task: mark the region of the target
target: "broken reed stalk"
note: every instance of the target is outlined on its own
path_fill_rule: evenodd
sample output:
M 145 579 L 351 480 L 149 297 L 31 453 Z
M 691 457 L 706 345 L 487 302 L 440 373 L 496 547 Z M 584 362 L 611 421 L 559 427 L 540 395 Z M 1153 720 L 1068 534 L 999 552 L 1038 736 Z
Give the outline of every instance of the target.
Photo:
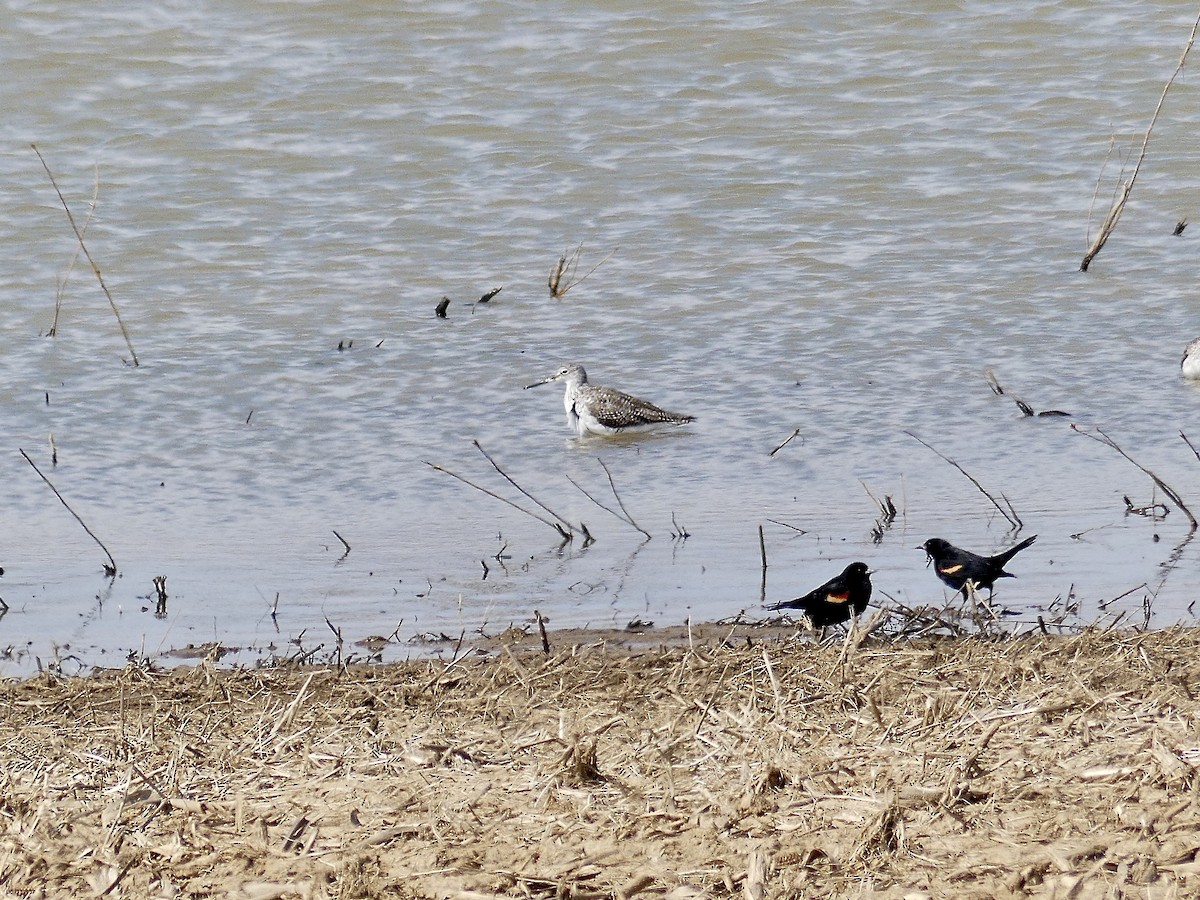
M 65 270 L 56 287 L 54 317 L 46 336 L 55 337 L 62 308 L 65 290 L 78 259 L 81 245 L 77 244 Z M 98 165 L 94 167 L 93 195 L 88 205 L 88 213 L 80 233 L 85 235 L 92 222 L 98 201 L 99 180 Z
M 765 605 L 767 580 L 767 573 L 768 565 L 764 531 L 763 527 L 760 523 L 758 529 L 760 546 L 761 564 L 760 599 L 760 605 Z
M 605 262 L 612 257 L 619 248 L 615 248 L 583 276 L 577 279 L 573 278 L 583 247 L 582 241 L 573 251 L 564 251 L 557 264 L 551 271 L 548 281 L 549 292 L 553 298 L 560 298 L 564 296 L 574 287 L 591 275 Z M 566 283 L 562 284 L 565 277 Z
M 955 468 L 968 479 L 1000 512 L 1015 529 L 1023 528 L 1023 523 L 1006 497 L 1002 494 L 1008 509 L 1006 510 L 985 488 L 958 463 L 943 454 L 927 442 L 911 431 L 904 431 L 908 435 Z
M 1095 238 L 1084 255 L 1080 265 L 1080 271 L 1087 271 L 1092 260 L 1100 251 L 1115 228 L 1124 208 L 1146 155 L 1151 134 L 1165 101 L 1168 92 L 1184 67 L 1186 59 L 1192 49 L 1200 23 L 1200 15 L 1197 16 L 1186 45 L 1171 76 L 1165 84 L 1144 136 L 1140 152 L 1129 179 L 1120 186 L 1116 199 L 1106 216 Z
M 131 357 L 133 366 L 137 367 L 139 363 L 126 327 L 113 298 L 103 278 L 100 270 L 87 248 L 82 233 L 49 167 L 36 146 L 31 143 L 31 147 L 41 162 L 59 198 L 78 241 L 79 246 L 92 268 L 104 293 L 108 300 L 128 349 Z
M 443 467 L 425 460 L 425 464 L 438 471 L 448 475 L 524 513 L 534 519 L 555 529 L 565 541 L 572 540 L 572 534 L 559 523 L 546 518 L 524 508 L 512 501 L 487 488 L 481 486 Z
M 868 496 L 876 505 L 880 512 L 880 525 L 890 526 L 894 521 L 898 512 L 890 495 L 885 494 L 883 501 L 876 497 L 865 482 L 860 479 L 860 484 Z
M 1162 490 L 1183 514 L 1187 519 L 1192 531 L 1196 530 L 1198 523 L 1195 517 L 1183 502 L 1178 493 L 1169 486 L 1155 473 L 1139 463 L 1130 456 L 1109 436 L 1100 428 L 1095 429 L 1095 435 L 1079 428 L 1076 424 L 1072 423 L 1072 430 L 1095 441 L 1111 448 L 1150 478 L 1157 487 Z
M 566 519 L 556 513 L 543 503 L 535 498 L 504 471 L 482 447 L 478 440 L 472 440 L 473 444 L 500 475 L 517 489 L 521 494 L 525 496 L 563 525 L 570 531 L 572 526 Z
M 52 483 L 41 471 L 25 451 L 19 448 L 21 454 L 27 462 L 52 491 L 62 504 L 71 514 L 90 537 L 97 543 L 109 559 L 109 566 L 105 567 L 106 575 L 113 578 L 117 573 L 117 566 L 112 555 L 105 546 L 80 517 L 70 506 Z

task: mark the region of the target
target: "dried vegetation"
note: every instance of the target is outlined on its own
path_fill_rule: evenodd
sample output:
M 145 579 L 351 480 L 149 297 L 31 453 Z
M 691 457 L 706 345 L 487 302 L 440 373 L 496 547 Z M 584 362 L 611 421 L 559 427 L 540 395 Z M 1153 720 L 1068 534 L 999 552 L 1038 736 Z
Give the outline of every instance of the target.
M 1185 897 L 1200 893 L 1200 705 L 1200 633 L 1193 630 L 967 639 L 818 644 L 798 638 L 764 640 L 742 625 L 670 646 L 625 647 L 617 636 L 545 655 L 537 635 L 483 657 L 345 669 L 222 671 L 205 664 L 161 673 L 134 668 L 77 679 L 39 679 L 0 684 L 0 896 L 229 897 L 674 897 Z

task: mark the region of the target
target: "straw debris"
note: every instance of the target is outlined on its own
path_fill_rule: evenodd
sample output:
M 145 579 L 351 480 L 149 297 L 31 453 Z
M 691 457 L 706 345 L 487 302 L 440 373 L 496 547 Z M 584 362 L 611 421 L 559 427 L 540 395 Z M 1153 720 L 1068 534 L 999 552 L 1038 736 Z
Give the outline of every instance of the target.
M 220 670 L 209 661 L 166 672 L 135 666 L 81 678 L 44 677 L 0 683 L 0 885 L 16 896 L 534 898 L 733 897 L 1173 897 L 1200 893 L 1200 630 L 984 639 L 858 640 L 824 645 L 723 626 L 692 629 L 687 640 L 653 647 L 621 636 L 556 637 L 549 655 L 535 633 L 499 652 L 381 666 Z

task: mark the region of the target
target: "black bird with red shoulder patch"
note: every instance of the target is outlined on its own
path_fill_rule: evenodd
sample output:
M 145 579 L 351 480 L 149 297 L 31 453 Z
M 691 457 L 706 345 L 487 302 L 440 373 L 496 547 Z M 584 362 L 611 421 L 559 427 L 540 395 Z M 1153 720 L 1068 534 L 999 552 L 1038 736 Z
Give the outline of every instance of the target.
M 977 589 L 987 588 L 990 597 L 994 588 L 994 582 L 1000 577 L 1016 577 L 1004 570 L 1004 566 L 1019 552 L 1033 544 L 1038 536 L 1034 535 L 1002 553 L 988 557 L 982 556 L 959 548 L 940 538 L 927 539 L 918 549 L 924 550 L 938 577 L 948 586 L 966 596 L 968 582 L 973 582 Z
M 799 609 L 807 616 L 816 629 L 849 621 L 851 617 L 860 615 L 868 604 L 872 589 L 869 567 L 863 562 L 853 562 L 841 573 L 818 588 L 801 597 L 769 606 L 769 610 Z

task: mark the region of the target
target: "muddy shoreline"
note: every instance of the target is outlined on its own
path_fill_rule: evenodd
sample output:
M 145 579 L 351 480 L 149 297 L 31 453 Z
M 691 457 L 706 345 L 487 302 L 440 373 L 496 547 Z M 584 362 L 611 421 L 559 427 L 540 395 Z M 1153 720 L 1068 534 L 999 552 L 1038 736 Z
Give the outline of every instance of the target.
M 714 625 L 631 633 L 551 632 L 548 655 L 538 634 L 441 659 L 366 666 L 225 670 L 206 662 L 160 670 L 137 666 L 70 679 L 48 675 L 2 683 L 0 893 L 17 896 L 205 897 L 747 897 L 1139 897 L 1190 896 L 1200 890 L 1200 631 L 1088 632 L 1076 635 L 815 643 L 794 630 Z

